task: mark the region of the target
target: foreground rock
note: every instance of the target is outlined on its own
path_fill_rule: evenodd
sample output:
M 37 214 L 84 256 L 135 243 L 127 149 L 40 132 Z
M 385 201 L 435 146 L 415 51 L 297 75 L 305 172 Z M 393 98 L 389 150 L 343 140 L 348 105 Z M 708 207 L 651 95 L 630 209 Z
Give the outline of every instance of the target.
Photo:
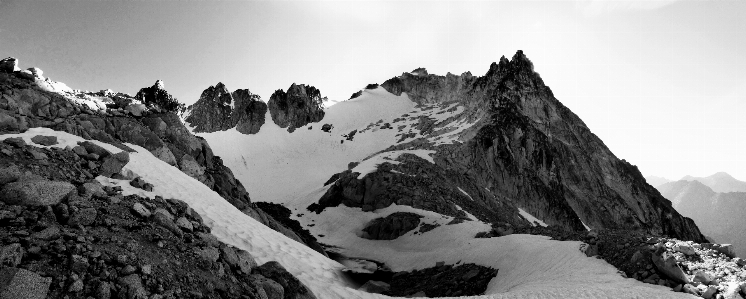
M 145 198 L 136 195 L 122 196 L 120 188 L 105 186 L 90 178 L 100 175 L 103 168 L 92 168 L 79 180 L 82 170 L 79 164 L 91 162 L 80 157 L 73 149 L 38 149 L 49 155 L 44 166 L 41 161 L 24 159 L 29 146 L 17 147 L 0 142 L 0 164 L 9 178 L 0 181 L 0 188 L 7 190 L 30 178 L 36 179 L 32 183 L 45 186 L 43 182 L 61 181 L 72 189 L 59 200 L 45 201 L 45 205 L 0 204 L 0 298 L 247 298 L 261 298 L 269 290 L 295 298 L 314 298 L 307 288 L 275 261 L 258 267 L 250 253 L 218 241 L 203 222 L 201 217 L 185 203 L 177 199 Z

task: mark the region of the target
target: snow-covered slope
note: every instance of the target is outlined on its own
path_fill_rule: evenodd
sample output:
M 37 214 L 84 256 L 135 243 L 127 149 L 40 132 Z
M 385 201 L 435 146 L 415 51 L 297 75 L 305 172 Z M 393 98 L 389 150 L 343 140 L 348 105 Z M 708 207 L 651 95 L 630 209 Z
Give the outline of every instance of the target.
M 486 239 L 474 239 L 463 233 L 473 233 L 487 228 L 486 224 L 468 221 L 461 224 L 438 227 L 439 235 L 406 236 L 401 240 L 377 241 L 376 247 L 354 246 L 360 254 L 375 254 L 378 259 L 394 262 L 402 269 L 429 266 L 426 261 L 441 260 L 454 263 L 458 260 L 494 266 L 500 270 L 498 276 L 491 282 L 486 295 L 467 298 L 684 298 L 685 294 L 672 292 L 664 287 L 650 285 L 621 277 L 613 267 L 598 259 L 588 258 L 578 250 L 579 243 L 553 241 L 541 236 L 518 235 Z M 150 154 L 147 150 L 132 144 L 126 144 L 138 152 L 130 154 L 130 162 L 124 167 L 155 185 L 153 193 L 133 188 L 127 182 L 100 177 L 96 179 L 106 184 L 122 186 L 125 194 L 137 194 L 150 197 L 158 195 L 168 198 L 177 198 L 186 202 L 201 215 L 214 234 L 222 241 L 248 251 L 261 263 L 271 260 L 277 260 L 309 287 L 320 298 L 382 298 L 386 296 L 361 292 L 348 287 L 339 273 L 344 266 L 272 230 L 237 210 L 209 188 Z M 364 244 L 362 239 L 355 238 L 354 233 L 361 223 L 374 215 L 366 215 L 354 209 L 340 207 L 324 213 L 324 217 L 309 219 L 325 230 L 329 230 L 333 227 L 342 231 L 334 236 L 339 242 Z M 0 139 L 21 136 L 31 145 L 30 138 L 38 134 L 57 136 L 59 143 L 53 147 L 72 146 L 83 139 L 77 136 L 44 128 L 33 128 L 24 133 L 1 135 Z M 443 222 L 449 219 L 434 213 L 428 213 L 428 220 Z M 382 214 L 411 208 L 393 206 L 376 212 Z M 113 152 L 119 152 L 119 148 L 97 141 L 93 141 Z M 316 188 L 309 196 L 319 195 L 325 188 Z
M 370 155 L 397 143 L 401 137 L 396 134 L 408 133 L 420 115 L 435 116 L 442 118 L 460 113 L 459 108 L 449 112 L 444 112 L 448 107 L 426 107 L 416 108 L 414 103 L 404 94 L 396 97 L 380 87 L 376 89 L 365 90 L 360 97 L 333 105 L 328 109 L 322 122 L 309 124 L 290 133 L 273 123 L 268 111 L 266 115 L 267 121 L 258 133 L 253 135 L 244 135 L 233 129 L 210 133 L 196 133 L 208 141 L 215 153 L 221 157 L 251 194 L 252 200 L 287 203 L 322 185 L 332 175 L 347 168 L 348 163 L 361 161 Z M 351 142 L 343 136 L 354 130 L 358 130 Z M 321 131 L 323 123 L 334 126 L 330 132 Z M 392 129 L 380 129 L 384 123 L 390 123 Z M 453 139 L 454 131 L 445 136 Z M 402 133 L 397 129 L 401 126 L 405 126 Z M 395 118 L 403 119 L 394 123 Z M 414 139 L 410 137 L 403 141 Z

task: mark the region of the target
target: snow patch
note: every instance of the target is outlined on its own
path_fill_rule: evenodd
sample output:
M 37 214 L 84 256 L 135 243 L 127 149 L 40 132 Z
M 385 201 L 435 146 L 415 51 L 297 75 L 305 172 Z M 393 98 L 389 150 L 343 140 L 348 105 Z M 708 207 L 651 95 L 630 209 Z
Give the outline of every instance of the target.
M 532 224 L 532 226 L 537 226 L 537 224 L 544 227 L 545 227 L 549 226 L 541 220 L 523 210 L 524 209 L 518 208 L 519 212 L 519 214 Z
M 473 201 L 473 199 L 469 194 L 459 187 L 457 187 L 459 191 L 465 195 L 471 200 Z

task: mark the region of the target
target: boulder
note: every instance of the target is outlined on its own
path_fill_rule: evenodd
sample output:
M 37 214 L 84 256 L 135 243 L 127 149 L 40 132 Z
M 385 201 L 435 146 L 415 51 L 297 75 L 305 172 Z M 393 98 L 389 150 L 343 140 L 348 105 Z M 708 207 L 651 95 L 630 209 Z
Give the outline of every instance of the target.
M 31 71 L 27 70 L 22 70 L 16 73 L 18 77 L 28 80 L 35 80 L 36 78 L 36 77 Z
M 418 227 L 419 225 L 421 216 L 417 214 L 405 212 L 395 212 L 383 218 L 378 218 L 371 221 L 363 230 L 364 233 L 362 237 L 375 240 L 392 240 L 397 238 Z
M 131 299 L 147 299 L 147 292 L 143 286 L 139 275 L 135 274 L 131 274 L 126 276 L 119 278 L 118 283 L 122 287 L 122 291 L 126 293 L 126 298 Z
M 33 181 L 27 180 L 8 183 L 0 191 L 0 201 L 13 205 L 35 206 L 56 205 L 71 194 L 76 191 L 75 186 L 67 182 L 62 182 L 42 180 L 37 180 Z
M 87 226 L 93 224 L 97 216 L 97 210 L 94 208 L 85 208 L 77 211 L 72 214 L 69 219 L 68 222 L 69 225 L 78 225 Z
M 109 151 L 93 142 L 89 141 L 84 141 L 82 142 L 78 142 L 78 145 L 83 146 L 81 147 L 85 148 L 86 152 L 90 154 L 95 154 L 99 156 L 99 158 L 104 158 L 112 154 Z
M 260 275 L 254 274 L 250 276 L 250 278 L 254 285 L 255 285 L 263 290 L 268 299 L 284 299 L 285 297 L 283 286 L 278 283 L 272 280 L 266 278 Z
M 735 250 L 732 244 L 713 244 L 712 249 L 713 249 L 729 257 L 730 258 L 734 258 L 736 257 Z
M 184 217 L 181 217 L 176 220 L 176 225 L 181 229 L 187 232 L 192 232 L 194 228 L 193 227 L 192 223 Z
M 129 161 L 130 157 L 128 152 L 123 151 L 116 154 L 109 156 L 105 158 L 101 166 L 100 175 L 110 177 L 114 174 L 119 173 L 122 169 Z
M 673 250 L 679 252 L 683 253 L 690 256 L 693 255 L 697 254 L 696 253 L 693 247 L 687 244 L 683 243 L 679 243 L 679 244 L 674 245 Z
M 670 279 L 678 283 L 688 283 L 689 281 L 686 275 L 683 271 L 678 265 L 674 256 L 666 252 L 661 253 L 663 254 L 653 253 L 652 256 L 652 260 L 655 266 L 660 272 L 664 274 Z
M 56 145 L 58 143 L 57 141 L 57 137 L 55 136 L 51 136 L 37 135 L 33 137 L 32 136 L 31 141 L 35 143 L 46 146 Z
M 378 281 L 369 280 L 358 289 L 358 290 L 370 293 L 382 294 L 385 292 L 389 291 L 390 287 L 389 283 Z
M 20 127 L 18 121 L 13 116 L 0 112 L 0 133 L 5 132 L 18 132 Z
M 20 243 L 14 243 L 0 248 L 0 267 L 4 266 L 9 267 L 17 267 L 21 262 L 24 255 L 24 250 Z
M 236 254 L 238 258 L 238 268 L 244 273 L 251 273 L 254 268 L 257 267 L 257 263 L 253 257 L 250 253 L 244 250 L 240 249 L 236 249 Z
M 154 213 L 153 216 L 153 221 L 161 226 L 162 226 L 178 236 L 182 236 L 182 234 L 183 234 L 181 230 L 169 217 L 162 213 Z
M 132 208 L 132 212 L 136 215 L 145 218 L 147 218 L 151 216 L 151 211 L 140 203 L 135 203 Z
M 20 69 L 18 66 L 18 61 L 17 59 L 12 57 L 8 57 L 1 60 L 0 61 L 0 72 L 11 73 L 13 72 L 20 71 Z
M 33 272 L 23 269 L 10 267 L 0 268 L 0 298 L 5 299 L 17 298 L 32 299 L 46 299 L 49 288 L 53 278 L 43 277 Z
M 7 138 L 3 140 L 3 142 L 10 145 L 15 147 L 20 148 L 26 145 L 27 145 L 24 139 L 20 137 L 10 137 L 12 138 Z
M 215 262 L 219 259 L 220 255 L 220 253 L 218 249 L 214 247 L 210 246 L 206 246 L 208 247 L 194 249 L 195 254 L 204 260 L 211 262 Z
M 276 261 L 270 261 L 254 269 L 256 273 L 279 283 L 283 288 L 285 294 L 285 298 L 307 299 L 316 298 L 310 290 Z
M 0 186 L 18 180 L 22 175 L 20 168 L 16 165 L 12 164 L 8 166 L 0 166 Z
M 699 282 L 703 284 L 708 285 L 714 280 L 714 277 L 708 273 L 704 271 L 698 270 L 699 271 L 695 271 L 694 276 L 692 279 L 693 282 Z

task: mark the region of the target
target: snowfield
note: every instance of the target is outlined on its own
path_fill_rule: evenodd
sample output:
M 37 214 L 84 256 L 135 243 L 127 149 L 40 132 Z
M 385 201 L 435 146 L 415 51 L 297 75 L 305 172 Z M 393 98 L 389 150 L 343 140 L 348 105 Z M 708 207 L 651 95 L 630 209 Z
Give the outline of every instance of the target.
M 661 286 L 656 286 L 621 277 L 615 268 L 601 260 L 587 257 L 578 250 L 580 243 L 553 241 L 541 236 L 517 235 L 486 239 L 474 239 L 474 233 L 490 228 L 485 222 L 469 221 L 454 225 L 445 225 L 451 217 L 403 206 L 394 206 L 371 213 L 364 213 L 359 209 L 341 206 L 327 209 L 321 215 L 310 214 L 300 219 L 304 224 L 315 223 L 312 232 L 327 234 L 319 241 L 344 246 L 344 253 L 353 256 L 360 256 L 385 262 L 395 270 L 404 270 L 434 266 L 434 260 L 448 263 L 471 262 L 500 269 L 497 277 L 490 282 L 486 295 L 461 298 L 675 298 L 692 297 Z M 130 154 L 130 161 L 123 171 L 132 171 L 155 186 L 153 193 L 130 187 L 128 182 L 101 177 L 96 179 L 105 184 L 122 186 L 125 195 L 136 194 L 152 198 L 156 195 L 183 200 L 201 215 L 216 237 L 226 243 L 248 251 L 261 263 L 273 260 L 278 261 L 301 280 L 319 299 L 348 298 L 388 298 L 385 296 L 361 292 L 350 288 L 340 273 L 344 266 L 274 231 L 239 211 L 206 186 L 157 158 L 139 146 L 126 144 L 138 152 Z M 381 217 L 396 211 L 411 211 L 425 216 L 422 222 L 442 224 L 437 229 L 421 235 L 408 234 L 392 241 L 376 241 L 359 238 L 358 234 L 365 223 L 374 217 Z M 84 138 L 44 128 L 33 128 L 22 134 L 0 135 L 0 139 L 21 136 L 29 144 L 36 145 L 29 140 L 36 135 L 58 136 L 58 144 L 53 147 L 74 146 Z M 318 199 L 326 189 L 316 187 L 296 201 L 300 206 Z M 115 153 L 122 150 L 108 144 L 92 141 Z M 256 170 L 267 175 L 273 175 L 270 168 Z M 291 163 L 292 155 L 286 162 Z

